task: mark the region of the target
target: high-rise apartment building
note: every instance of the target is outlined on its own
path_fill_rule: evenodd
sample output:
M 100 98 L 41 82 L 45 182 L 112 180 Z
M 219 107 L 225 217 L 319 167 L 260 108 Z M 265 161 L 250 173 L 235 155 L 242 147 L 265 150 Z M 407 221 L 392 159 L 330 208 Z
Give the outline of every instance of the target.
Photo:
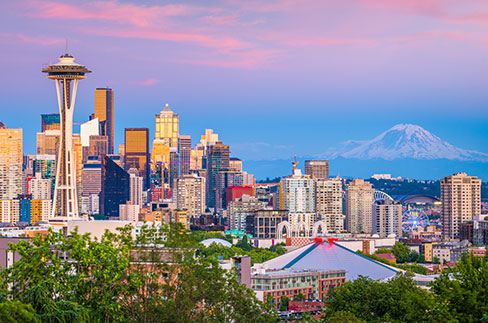
M 344 220 L 342 203 L 343 205 L 342 190 L 342 182 L 340 178 L 336 178 L 332 179 L 317 179 L 315 182 L 315 198 L 316 212 L 319 219 L 326 222 L 328 230 L 342 231 L 344 228 Z
M 179 124 L 179 116 L 170 109 L 168 104 L 166 104 L 163 110 L 156 116 L 155 133 L 155 139 L 165 140 L 170 148 L 178 148 Z
M 191 141 L 191 136 L 187 135 L 180 135 L 179 138 L 179 145 L 178 149 L 179 157 L 179 172 L 180 176 L 190 174 L 190 164 L 192 148 Z
M 81 177 L 81 182 L 82 186 L 81 190 L 82 196 L 98 195 L 101 191 L 102 179 L 102 167 L 101 163 L 96 156 L 89 156 L 87 162 L 83 166 Z
M 369 182 L 366 182 L 362 179 L 353 179 L 346 187 L 346 229 L 352 233 L 372 233 L 372 209 L 374 201 L 374 190 L 372 186 Z
M 45 179 L 49 179 L 51 182 L 51 193 L 50 195 L 52 199 L 54 191 L 55 186 L 56 166 L 56 160 L 55 162 L 56 156 L 54 155 L 35 155 L 35 159 L 33 161 L 33 176 L 37 177 L 39 173 L 41 178 Z
M 243 231 L 246 230 L 246 220 L 248 216 L 253 215 L 255 211 L 264 209 L 266 205 L 255 197 L 246 195 L 242 195 L 241 197 L 237 199 L 230 202 L 228 206 L 228 210 L 229 226 L 231 230 L 239 230 Z
M 280 209 L 288 210 L 291 213 L 315 213 L 315 182 L 307 175 L 302 175 L 301 170 L 296 167 L 298 163 L 294 160 L 293 165 L 292 175 L 281 179 L 280 184 Z
M 119 205 L 124 204 L 130 199 L 129 187 L 130 183 L 129 175 L 114 161 L 109 156 L 105 156 L 102 163 L 101 189 L 100 196 L 100 213 L 108 217 L 119 217 Z
M 144 187 L 145 189 L 149 187 L 150 172 L 149 163 L 150 159 L 149 150 L 149 128 L 125 128 L 125 169 L 128 170 L 134 168 L 138 170 L 140 176 L 144 178 Z
M 22 143 L 23 145 L 22 136 L 22 129 L 9 129 L 0 122 L 0 200 L 9 200 L 17 197 L 17 195 L 22 193 L 22 172 L 23 158 Z
M 59 130 L 47 130 L 43 132 L 37 133 L 37 155 L 53 155 L 58 156 L 61 131 Z
M 108 154 L 114 154 L 114 91 L 109 88 L 97 88 L 95 91 L 95 110 L 94 117 L 98 119 L 100 123 L 100 131 L 99 135 L 108 136 Z
M 329 177 L 329 161 L 327 160 L 306 160 L 305 163 L 305 174 L 310 176 L 313 179 L 328 179 Z
M 130 199 L 131 204 L 136 205 L 142 207 L 143 203 L 143 178 L 139 176 L 138 177 L 138 172 L 137 170 L 133 168 L 128 171 L 130 178 L 130 190 L 129 188 L 130 194 Z
M 469 176 L 465 173 L 459 173 L 448 176 L 441 180 L 442 224 L 442 233 L 444 238 L 449 239 L 455 239 L 459 238 L 460 224 L 466 221 L 472 220 L 474 216 L 481 214 L 481 180 L 474 176 Z
M 205 211 L 205 191 L 206 187 L 205 182 L 205 178 L 197 176 L 195 173 L 191 175 L 184 175 L 180 176 L 177 180 L 176 189 L 176 198 L 177 208 L 182 210 L 186 210 L 189 217 L 198 217 L 202 215 Z
M 60 124 L 60 114 L 42 114 L 41 117 L 41 132 L 45 132 L 47 130 L 59 130 L 61 129 Z
M 208 147 L 206 159 L 207 173 L 207 206 L 214 208 L 216 204 L 217 175 L 221 170 L 229 168 L 229 161 L 230 153 L 229 146 L 225 145 L 221 142 L 218 142 Z
M 388 200 L 382 200 L 376 201 L 373 205 L 373 234 L 378 234 L 382 238 L 387 237 L 394 234 L 397 238 L 402 236 L 402 204 L 399 202 Z
M 239 186 L 243 185 L 243 177 L 242 173 L 233 170 L 223 169 L 216 174 L 216 204 L 215 206 L 218 211 L 225 209 L 227 206 L 227 187 Z M 248 195 L 253 195 L 252 193 Z
M 109 150 L 108 149 L 108 136 L 93 135 L 89 137 L 89 144 L 88 148 L 86 152 L 87 156 L 102 156 L 106 154 L 108 154 Z
M 233 170 L 237 172 L 242 172 L 243 168 L 242 167 L 242 160 L 238 158 L 234 157 L 231 157 L 229 162 L 229 166 L 230 170 Z
M 28 194 L 31 194 L 33 200 L 51 200 L 51 196 L 52 180 L 50 179 L 43 179 L 40 173 L 37 173 L 35 177 L 31 179 L 28 183 L 29 188 L 28 190 Z

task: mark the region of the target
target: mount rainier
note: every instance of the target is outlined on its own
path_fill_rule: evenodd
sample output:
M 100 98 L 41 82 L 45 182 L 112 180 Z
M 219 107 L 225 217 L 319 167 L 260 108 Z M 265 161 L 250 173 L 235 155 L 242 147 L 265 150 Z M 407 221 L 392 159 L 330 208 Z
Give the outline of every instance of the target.
M 452 160 L 467 161 L 488 162 L 488 154 L 481 152 L 459 148 L 452 145 L 419 126 L 410 124 L 398 124 L 373 139 L 365 141 L 354 141 L 350 140 L 343 143 L 340 147 L 331 149 L 319 157 L 334 159 L 339 157 L 348 158 L 355 158 L 364 160 L 373 159 L 378 159 L 391 160 L 409 158 L 423 160 L 443 159 Z

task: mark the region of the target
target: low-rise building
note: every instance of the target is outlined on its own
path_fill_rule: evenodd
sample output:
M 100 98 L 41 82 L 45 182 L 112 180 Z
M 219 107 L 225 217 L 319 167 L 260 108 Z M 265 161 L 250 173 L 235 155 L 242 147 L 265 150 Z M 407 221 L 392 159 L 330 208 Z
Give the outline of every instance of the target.
M 279 307 L 283 298 L 294 299 L 301 295 L 305 296 L 305 299 L 317 299 L 324 300 L 329 291 L 341 285 L 345 282 L 345 270 L 295 269 L 288 269 L 269 271 L 253 274 L 251 277 L 251 286 L 259 300 L 267 302 L 270 295 L 271 300 L 276 307 Z
M 277 232 L 278 224 L 284 221 L 288 220 L 288 210 L 257 210 L 252 214 L 247 216 L 246 221 L 246 233 L 251 234 L 254 238 L 263 239 L 277 239 Z

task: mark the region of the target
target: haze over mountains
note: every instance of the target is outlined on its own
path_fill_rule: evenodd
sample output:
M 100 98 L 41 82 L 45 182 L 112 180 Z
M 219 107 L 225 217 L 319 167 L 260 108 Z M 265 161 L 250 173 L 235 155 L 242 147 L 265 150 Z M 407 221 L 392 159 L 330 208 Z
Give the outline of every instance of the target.
M 298 159 L 302 167 L 305 159 L 330 159 L 330 174 L 333 175 L 368 178 L 375 173 L 391 173 L 392 175 L 418 179 L 438 179 L 456 172 L 464 172 L 480 177 L 485 181 L 488 180 L 488 153 L 465 149 L 454 146 L 419 126 L 410 124 L 398 124 L 372 139 L 360 141 L 352 140 L 347 141 L 337 147 L 331 148 L 324 153 L 314 156 L 303 156 Z M 290 160 L 266 160 L 254 161 L 248 160 L 245 166 L 259 178 L 282 176 L 289 175 L 291 168 Z

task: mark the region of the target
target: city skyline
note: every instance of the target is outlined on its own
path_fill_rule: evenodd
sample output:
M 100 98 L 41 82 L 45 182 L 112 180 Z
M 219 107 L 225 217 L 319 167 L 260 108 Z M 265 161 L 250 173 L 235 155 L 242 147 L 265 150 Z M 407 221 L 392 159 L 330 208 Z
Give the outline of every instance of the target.
M 150 139 L 154 137 L 154 117 L 167 103 L 181 118 L 180 132 L 198 138 L 206 128 L 214 129 L 231 148 L 232 155 L 245 160 L 277 158 L 290 159 L 293 154 L 304 156 L 319 154 L 347 139 L 368 139 L 400 122 L 418 124 L 456 146 L 486 152 L 488 114 L 485 109 L 488 63 L 483 59 L 488 49 L 486 38 L 479 30 L 488 23 L 483 15 L 488 6 L 481 1 L 469 1 L 461 6 L 453 2 L 423 1 L 387 3 L 380 1 L 363 1 L 353 6 L 326 2 L 319 4 L 307 1 L 307 7 L 287 1 L 275 1 L 266 6 L 241 2 L 215 3 L 208 7 L 191 4 L 158 4 L 151 2 L 48 2 L 21 1 L 0 4 L 3 12 L 1 42 L 7 46 L 3 56 L 8 74 L 13 65 L 18 71 L 8 83 L 4 81 L 1 88 L 2 120 L 9 128 L 24 128 L 25 153 L 34 153 L 35 135 L 40 129 L 39 114 L 56 113 L 55 94 L 38 74 L 39 66 L 59 56 L 69 38 L 69 52 L 95 71 L 80 88 L 74 122 L 86 122 L 94 106 L 93 89 L 108 86 L 115 91 L 115 146 L 123 142 L 123 128 L 149 127 Z M 70 19 L 71 26 L 62 31 L 53 28 L 63 20 L 62 15 Z M 32 95 L 22 95 L 16 81 L 19 76 Z M 28 117 L 19 120 L 17 113 L 22 108 Z M 306 14 L 311 19 L 298 19 Z

